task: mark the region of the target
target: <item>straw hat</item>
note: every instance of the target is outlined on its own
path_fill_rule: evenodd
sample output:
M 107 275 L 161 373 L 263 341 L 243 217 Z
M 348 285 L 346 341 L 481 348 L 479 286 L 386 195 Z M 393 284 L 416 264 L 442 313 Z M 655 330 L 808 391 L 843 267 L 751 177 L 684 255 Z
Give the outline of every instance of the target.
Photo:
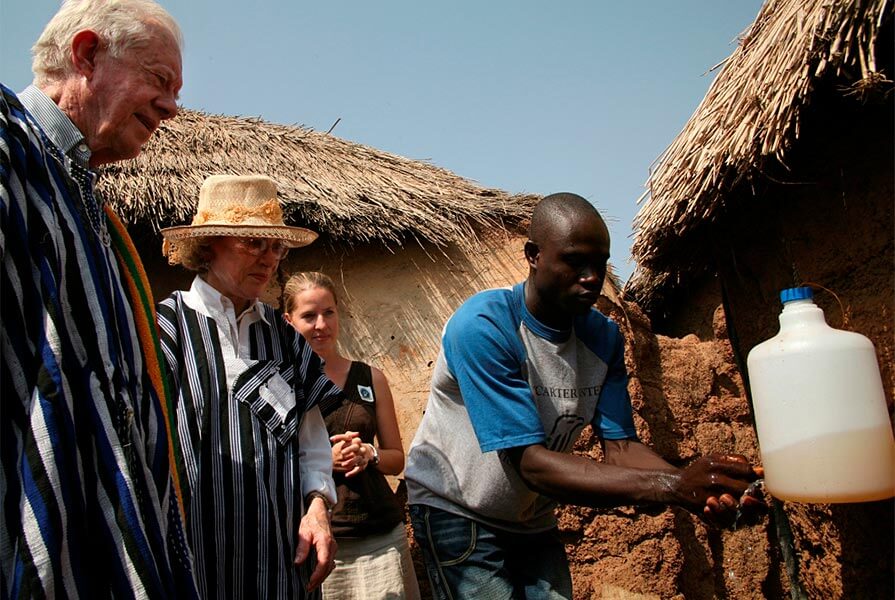
M 257 237 L 278 239 L 291 248 L 306 246 L 317 238 L 317 233 L 304 228 L 285 225 L 277 195 L 276 183 L 270 178 L 262 175 L 213 175 L 206 178 L 201 187 L 197 209 L 191 225 L 166 228 L 161 230 L 166 246 L 171 242 L 212 236 Z

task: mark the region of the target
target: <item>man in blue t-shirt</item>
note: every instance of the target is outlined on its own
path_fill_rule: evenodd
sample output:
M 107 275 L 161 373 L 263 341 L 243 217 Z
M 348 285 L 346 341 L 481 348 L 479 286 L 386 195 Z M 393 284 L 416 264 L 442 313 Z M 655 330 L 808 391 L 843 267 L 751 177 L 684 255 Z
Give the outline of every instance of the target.
M 594 207 L 578 195 L 563 193 L 545 197 L 534 210 L 525 251 L 530 276 L 514 288 L 483 291 L 468 299 L 447 322 L 433 376 L 427 408 L 410 450 L 406 472 L 414 536 L 421 547 L 435 598 L 572 598 L 571 579 L 564 549 L 556 534 L 555 501 L 601 507 L 651 503 L 678 505 L 703 515 L 707 520 L 727 521 L 756 474 L 743 456 L 709 456 L 698 459 L 685 469 L 674 467 L 637 440 L 624 363 L 624 342 L 617 325 L 593 308 L 605 278 L 610 245 L 608 228 Z M 602 463 L 569 453 L 587 423 L 600 435 L 606 462 Z M 746 504 L 755 508 L 762 503 L 749 497 Z

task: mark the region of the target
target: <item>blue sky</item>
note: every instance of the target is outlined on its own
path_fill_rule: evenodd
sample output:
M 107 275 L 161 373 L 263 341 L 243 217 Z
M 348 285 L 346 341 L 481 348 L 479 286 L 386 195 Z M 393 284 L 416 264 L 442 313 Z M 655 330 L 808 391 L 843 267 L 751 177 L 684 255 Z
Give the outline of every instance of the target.
M 384 0 L 377 2 L 270 0 L 250 3 L 227 0 L 162 0 L 162 4 L 177 18 L 185 34 L 183 106 L 215 113 L 260 117 L 275 123 L 300 124 L 325 132 L 340 118 L 333 135 L 411 158 L 426 160 L 486 186 L 518 193 L 576 192 L 592 201 L 607 219 L 612 235 L 612 263 L 624 281 L 635 267 L 629 260 L 632 223 L 650 166 L 681 129 L 706 92 L 715 74 L 708 71 L 729 55 L 762 6 L 759 0 L 657 0 L 548 2 L 495 0 L 436 2 Z M 30 82 L 30 48 L 59 4 L 57 0 L 0 0 L 0 81 L 18 92 Z

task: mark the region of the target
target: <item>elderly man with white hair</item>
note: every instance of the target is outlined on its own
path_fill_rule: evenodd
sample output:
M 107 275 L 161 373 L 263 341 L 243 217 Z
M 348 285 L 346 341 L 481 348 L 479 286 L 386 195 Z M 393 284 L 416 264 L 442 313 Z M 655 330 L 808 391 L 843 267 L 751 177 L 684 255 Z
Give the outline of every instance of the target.
M 66 0 L 33 47 L 35 83 L 18 95 L 0 84 L 0 435 L 0 597 L 165 598 L 197 596 L 190 557 L 184 540 L 182 502 L 173 462 L 178 451 L 169 396 L 161 369 L 152 299 L 141 264 L 119 219 L 93 192 L 97 166 L 137 156 L 162 121 L 176 116 L 181 79 L 181 31 L 165 9 L 150 0 Z

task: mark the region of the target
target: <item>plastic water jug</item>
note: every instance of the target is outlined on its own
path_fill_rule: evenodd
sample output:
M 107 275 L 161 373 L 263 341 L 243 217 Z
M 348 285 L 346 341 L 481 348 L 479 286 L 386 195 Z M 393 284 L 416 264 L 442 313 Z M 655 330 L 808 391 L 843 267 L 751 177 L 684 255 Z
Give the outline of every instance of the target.
M 782 290 L 780 296 L 783 304 L 778 335 L 752 348 L 747 360 L 757 430 L 767 489 L 775 497 L 788 501 L 831 503 L 879 500 L 895 496 L 895 447 L 874 346 L 864 335 L 828 327 L 821 308 L 814 303 L 811 288 L 801 287 Z

